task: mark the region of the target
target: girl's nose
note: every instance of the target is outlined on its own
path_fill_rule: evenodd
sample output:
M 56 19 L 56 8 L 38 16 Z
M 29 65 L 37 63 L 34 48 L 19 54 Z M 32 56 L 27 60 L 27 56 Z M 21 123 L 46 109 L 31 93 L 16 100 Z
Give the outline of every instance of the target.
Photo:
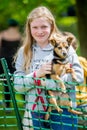
M 38 34 L 42 34 L 43 33 L 41 28 L 38 28 Z

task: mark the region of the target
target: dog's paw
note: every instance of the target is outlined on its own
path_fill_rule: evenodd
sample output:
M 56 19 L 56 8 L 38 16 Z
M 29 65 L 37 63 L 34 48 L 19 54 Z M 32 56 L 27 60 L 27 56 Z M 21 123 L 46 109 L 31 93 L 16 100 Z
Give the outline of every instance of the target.
M 60 113 L 64 112 L 63 111 L 63 109 L 59 108 L 58 111 Z
M 73 81 L 77 81 L 77 77 L 74 75 L 72 75 L 72 77 Z
M 61 89 L 62 94 L 63 93 L 66 93 L 67 92 L 66 89 Z

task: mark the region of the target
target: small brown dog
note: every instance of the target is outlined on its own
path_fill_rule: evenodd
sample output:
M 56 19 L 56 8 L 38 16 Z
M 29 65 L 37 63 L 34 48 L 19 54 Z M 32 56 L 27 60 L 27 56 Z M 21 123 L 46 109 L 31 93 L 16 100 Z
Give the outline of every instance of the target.
M 70 45 L 72 41 L 72 37 L 67 38 L 67 39 L 63 37 L 59 37 L 56 35 L 54 39 L 56 40 L 52 40 L 51 38 L 51 42 L 54 47 L 54 57 L 52 61 L 52 71 L 51 75 L 46 75 L 46 77 L 51 79 L 59 81 L 61 89 L 61 91 L 57 91 L 49 90 L 47 91 L 48 97 L 48 101 L 50 105 L 49 105 L 47 109 L 47 113 L 45 115 L 45 120 L 49 120 L 48 119 L 50 115 L 49 112 L 51 112 L 54 107 L 59 113 L 63 112 L 63 110 L 58 106 L 66 106 L 70 112 L 75 114 L 80 115 L 82 114 L 82 112 L 75 110 L 72 108 L 72 101 L 69 96 L 67 92 L 66 94 L 66 87 L 64 83 L 61 79 L 60 76 L 66 73 L 71 73 L 73 80 L 77 81 L 76 80 L 76 77 L 75 72 L 71 65 L 70 65 L 66 59 L 67 59 L 67 56 Z

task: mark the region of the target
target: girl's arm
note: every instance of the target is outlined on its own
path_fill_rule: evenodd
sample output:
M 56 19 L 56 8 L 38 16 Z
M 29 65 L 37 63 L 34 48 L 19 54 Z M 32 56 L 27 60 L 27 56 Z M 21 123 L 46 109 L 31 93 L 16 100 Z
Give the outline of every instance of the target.
M 23 48 L 21 48 L 18 53 L 18 55 L 15 65 L 16 71 L 14 73 L 14 88 L 18 91 L 25 92 L 23 91 L 28 91 L 28 90 L 33 88 L 34 87 L 33 72 L 29 74 L 26 74 L 24 70 L 23 69 L 23 63 L 24 59 L 23 54 Z

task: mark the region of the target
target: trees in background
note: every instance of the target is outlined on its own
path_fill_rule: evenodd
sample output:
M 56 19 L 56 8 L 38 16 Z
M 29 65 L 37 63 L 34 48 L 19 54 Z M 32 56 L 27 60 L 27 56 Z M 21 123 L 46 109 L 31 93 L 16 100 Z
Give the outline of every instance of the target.
M 58 27 L 60 27 L 60 29 L 64 31 L 68 31 L 73 32 L 74 30 L 74 33 L 77 37 L 77 32 L 79 36 L 80 47 L 81 53 L 82 56 L 87 57 L 86 53 L 87 45 L 87 38 L 86 34 L 87 30 L 87 0 L 54 0 L 0 0 L 0 14 L 1 12 L 0 19 L 0 30 L 1 30 L 7 27 L 7 22 L 9 18 L 14 18 L 18 20 L 19 21 L 22 28 L 23 29 L 26 19 L 27 16 L 29 12 L 32 9 L 40 5 L 44 5 L 48 7 L 51 11 L 52 10 L 54 16 L 55 16 L 57 23 Z M 73 26 L 73 23 L 75 23 L 75 26 Z M 68 26 L 65 27 L 66 23 Z M 78 33 L 77 31 L 77 26 L 78 27 Z M 75 11 L 76 8 L 76 13 Z M 66 28 L 69 27 L 68 29 Z M 74 12 L 74 16 L 73 14 Z M 73 16 L 70 16 L 71 15 Z
M 76 8 L 77 12 L 78 24 L 77 23 L 78 27 L 78 31 L 80 44 L 81 51 L 81 55 L 87 58 L 87 0 L 76 0 Z

